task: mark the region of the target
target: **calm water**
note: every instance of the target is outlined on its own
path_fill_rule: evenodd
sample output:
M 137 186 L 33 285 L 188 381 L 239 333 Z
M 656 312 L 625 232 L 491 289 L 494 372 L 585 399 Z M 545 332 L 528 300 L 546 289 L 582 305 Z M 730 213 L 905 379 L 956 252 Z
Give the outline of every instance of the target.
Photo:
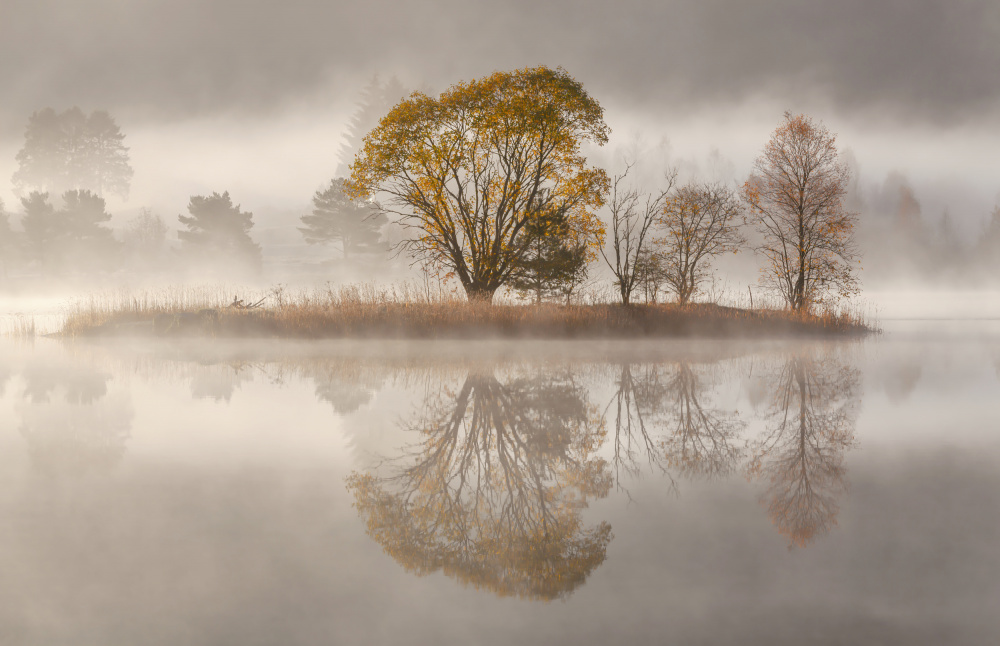
M 1000 644 L 1000 324 L 993 322 L 888 322 L 886 335 L 862 342 L 406 343 L 96 345 L 45 340 L 0 345 L 0 644 L 507 644 L 511 643 Z

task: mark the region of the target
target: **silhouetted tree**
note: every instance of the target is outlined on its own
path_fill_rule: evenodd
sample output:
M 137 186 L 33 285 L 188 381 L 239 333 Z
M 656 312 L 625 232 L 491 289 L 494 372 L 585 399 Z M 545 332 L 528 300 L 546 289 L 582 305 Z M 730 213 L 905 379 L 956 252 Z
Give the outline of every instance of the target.
M 29 257 L 41 263 L 46 265 L 47 255 L 52 251 L 60 231 L 55 213 L 55 208 L 49 201 L 49 193 L 32 192 L 26 197 L 21 198 L 23 213 L 21 223 L 24 233 Z
M 344 178 L 335 178 L 327 189 L 314 193 L 312 214 L 302 216 L 301 221 L 305 226 L 298 228 L 308 244 L 326 244 L 334 242 L 340 245 L 344 259 L 352 253 L 368 253 L 386 250 L 386 246 L 380 243 L 381 228 L 388 222 L 387 217 L 371 202 L 349 198 L 344 191 Z
M 25 144 L 15 157 L 19 166 L 12 178 L 15 188 L 20 191 L 29 189 L 58 193 L 70 189 L 86 189 L 101 195 L 108 193 L 127 198 L 133 171 L 129 163 L 128 148 L 123 144 L 124 136 L 112 117 L 105 111 L 94 111 L 88 117 L 77 106 L 60 113 L 50 108 L 33 113 L 29 119 L 25 134 Z
M 48 200 L 48 194 L 35 192 L 22 199 L 24 213 L 22 224 L 30 256 L 48 270 L 63 270 L 70 269 L 81 271 L 108 266 L 114 258 L 115 243 L 112 231 L 105 225 L 112 217 L 107 211 L 104 199 L 88 191 L 74 189 L 62 193 L 63 208 L 57 210 Z
M 189 216 L 179 215 L 178 220 L 188 228 L 177 233 L 185 250 L 201 261 L 222 265 L 236 261 L 254 269 L 259 268 L 262 260 L 260 246 L 251 239 L 249 232 L 253 226 L 252 213 L 240 211 L 240 206 L 233 204 L 228 192 L 222 194 L 214 193 L 209 196 L 191 196 L 188 208 Z
M 671 171 L 666 175 L 667 187 L 655 194 L 646 195 L 636 188 L 626 186 L 625 181 L 634 164 L 627 164 L 624 172 L 614 177 L 611 183 L 610 199 L 608 203 L 611 221 L 611 234 L 608 241 L 612 249 L 607 253 L 602 245 L 599 251 L 615 277 L 615 284 L 623 304 L 629 304 L 634 291 L 639 284 L 641 276 L 637 270 L 640 259 L 644 259 L 653 246 L 652 228 L 662 213 L 668 194 L 676 180 L 676 172 Z
M 603 562 L 612 534 L 608 522 L 586 529 L 579 513 L 589 498 L 606 496 L 611 486 L 604 461 L 594 455 L 603 438 L 601 425 L 579 387 L 563 378 L 516 378 L 502 384 L 492 373 L 470 374 L 457 393 L 432 394 L 421 408 L 424 412 L 412 427 L 420 439 L 413 453 L 402 456 L 405 466 L 390 476 L 354 472 L 347 480 L 359 513 L 365 520 L 367 533 L 407 570 L 423 575 L 439 570 L 448 576 L 498 594 L 549 600 L 569 595 Z
M 743 196 L 750 208 L 752 218 L 763 240 L 755 250 L 767 260 L 762 273 L 766 283 L 777 291 L 792 310 L 807 310 L 832 291 L 844 296 L 855 293 L 858 285 L 854 273 L 858 258 L 853 233 L 857 216 L 843 207 L 850 177 L 848 167 L 839 161 L 834 135 L 804 115 L 786 113 L 784 123 L 777 128 L 754 166 L 754 172 L 743 186 Z
M 530 222 L 525 228 L 528 247 L 519 271 L 513 276 L 510 284 L 515 290 L 533 295 L 536 305 L 545 298 L 565 297 L 587 277 L 587 244 L 575 242 L 569 223 L 561 212 L 553 212 Z

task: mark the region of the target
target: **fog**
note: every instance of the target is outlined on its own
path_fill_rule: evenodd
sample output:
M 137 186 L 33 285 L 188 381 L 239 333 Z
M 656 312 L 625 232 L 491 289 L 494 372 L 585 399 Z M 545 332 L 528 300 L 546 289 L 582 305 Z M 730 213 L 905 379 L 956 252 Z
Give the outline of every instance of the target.
M 27 284 L 69 294 L 91 287 L 212 280 L 305 286 L 365 279 L 389 282 L 416 278 L 407 258 L 362 258 L 338 263 L 335 245 L 306 245 L 296 228 L 319 192 L 350 163 L 351 124 L 375 78 L 435 94 L 457 82 L 528 65 L 563 66 L 603 105 L 612 133 L 608 146 L 586 150 L 590 161 L 614 174 L 628 157 L 638 162 L 637 180 L 650 190 L 669 166 L 687 177 L 741 184 L 785 110 L 807 113 L 838 135 L 837 144 L 855 173 L 851 206 L 859 211 L 865 297 L 901 300 L 900 292 L 995 289 L 997 252 L 981 243 L 1000 198 L 994 151 L 1000 149 L 1000 87 L 994 82 L 1000 59 L 1000 7 L 990 1 L 796 2 L 776 0 L 748 5 L 732 0 L 657 2 L 464 2 L 274 3 L 225 0 L 208 2 L 14 1 L 5 3 L 0 31 L 0 180 L 0 192 L 12 231 L 19 231 L 24 192 L 5 180 L 15 175 L 29 117 L 39 109 L 107 111 L 121 129 L 133 172 L 127 196 L 105 193 L 108 224 L 119 240 L 143 208 L 166 224 L 166 247 L 177 248 L 178 215 L 185 215 L 190 197 L 229 192 L 233 204 L 254 215 L 250 237 L 262 247 L 263 269 L 251 275 L 206 272 L 187 262 L 115 270 L 109 267 L 74 280 L 4 263 L 6 291 L 21 291 Z M 717 291 L 740 293 L 755 282 L 759 261 L 748 251 L 719 265 Z M 901 190 L 919 206 L 909 214 L 921 231 L 900 232 Z M 592 280 L 608 279 L 595 264 Z M 385 230 L 382 236 L 394 242 L 400 233 Z

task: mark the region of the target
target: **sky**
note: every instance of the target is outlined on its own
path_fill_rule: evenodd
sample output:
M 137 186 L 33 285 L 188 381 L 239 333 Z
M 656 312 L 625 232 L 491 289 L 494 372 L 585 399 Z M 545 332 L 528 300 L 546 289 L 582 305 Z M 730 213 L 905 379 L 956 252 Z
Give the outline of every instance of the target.
M 456 82 L 507 69 L 538 65 L 563 66 L 605 107 L 612 142 L 592 159 L 612 167 L 627 149 L 644 153 L 650 167 L 676 162 L 701 171 L 743 176 L 786 110 L 803 112 L 824 123 L 856 160 L 863 180 L 875 185 L 893 170 L 909 177 L 929 216 L 947 207 L 959 225 L 971 232 L 1000 198 L 1000 4 L 994 0 L 841 0 L 837 1 L 746 0 L 496 1 L 446 0 L 349 2 L 308 0 L 3 0 L 0 14 L 0 197 L 13 204 L 9 181 L 29 114 L 44 107 L 110 110 L 126 135 L 135 173 L 128 209 L 146 205 L 180 213 L 190 195 L 226 189 L 247 208 L 296 209 L 333 176 L 344 129 L 361 89 L 373 74 L 398 77 L 405 85 L 440 91 Z

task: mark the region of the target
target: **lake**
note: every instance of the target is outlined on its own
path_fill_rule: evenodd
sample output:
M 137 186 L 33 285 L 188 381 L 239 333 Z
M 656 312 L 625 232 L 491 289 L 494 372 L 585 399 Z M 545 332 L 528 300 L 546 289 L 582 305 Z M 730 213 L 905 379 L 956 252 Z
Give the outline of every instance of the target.
M 885 321 L 885 333 L 862 341 L 416 342 L 67 342 L 44 338 L 0 341 L 0 644 L 493 644 L 526 643 L 831 644 L 997 644 L 1000 632 L 1000 321 Z

